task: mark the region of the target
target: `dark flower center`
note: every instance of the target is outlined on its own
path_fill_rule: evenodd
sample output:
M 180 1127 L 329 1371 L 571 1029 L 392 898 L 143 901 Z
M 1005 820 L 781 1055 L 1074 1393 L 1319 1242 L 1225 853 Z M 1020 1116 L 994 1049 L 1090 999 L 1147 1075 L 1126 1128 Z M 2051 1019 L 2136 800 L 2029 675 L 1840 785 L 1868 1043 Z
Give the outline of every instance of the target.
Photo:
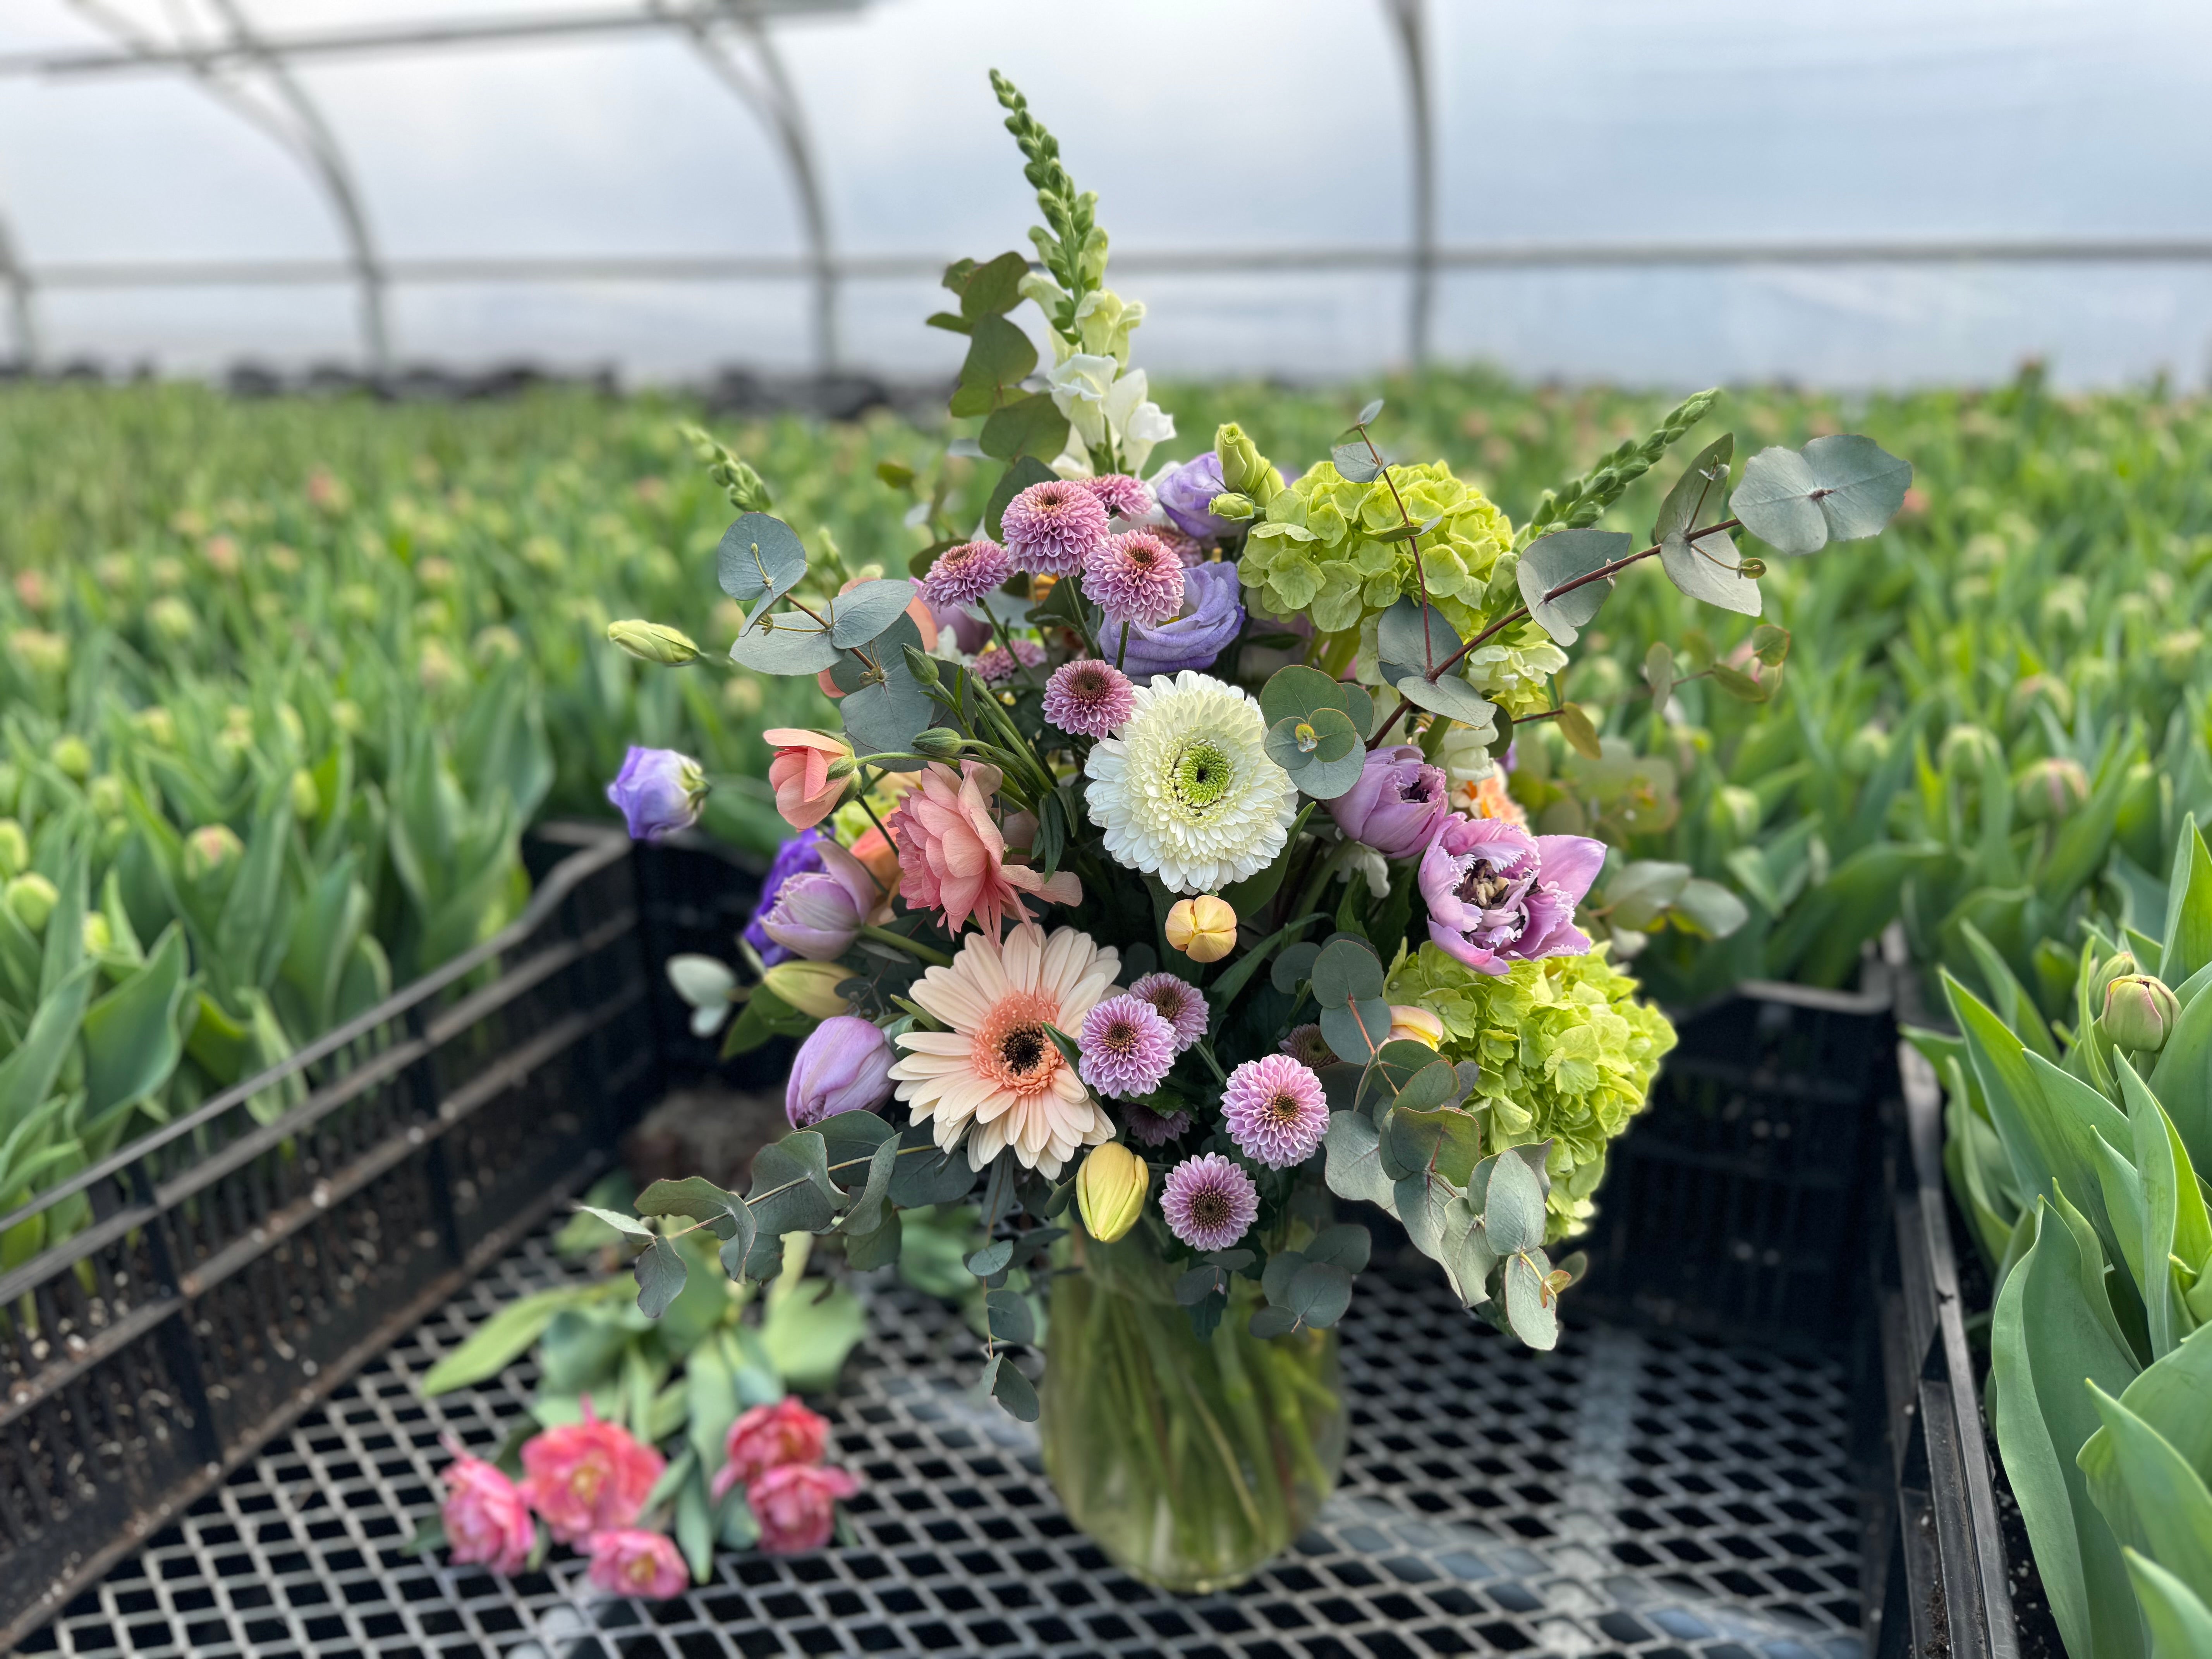
M 1040 1026 L 1023 1026 L 1008 1032 L 1001 1041 L 1000 1055 L 1008 1068 L 1017 1075 L 1024 1074 L 1035 1069 L 1044 1057 L 1046 1038 Z
M 1287 1092 L 1279 1092 L 1268 1098 L 1263 1109 L 1265 1115 L 1277 1124 L 1286 1127 L 1297 1124 L 1302 1114 L 1302 1102 L 1295 1096 Z
M 1127 1054 L 1133 1052 L 1138 1042 L 1136 1029 L 1133 1024 L 1126 1021 L 1115 1021 L 1108 1026 L 1103 1036 L 1101 1047 L 1115 1054 Z
M 1202 1188 L 1190 1198 L 1190 1213 L 1194 1221 L 1202 1226 L 1215 1227 L 1225 1224 L 1231 1216 L 1231 1206 L 1227 1194 L 1218 1188 Z
M 1486 860 L 1474 860 L 1458 888 L 1458 896 L 1463 901 L 1478 908 L 1487 909 L 1498 908 L 1507 897 L 1514 884 L 1510 878 L 1500 874 Z
M 1418 772 L 1400 785 L 1400 798 L 1402 802 L 1409 803 L 1431 801 L 1437 798 L 1434 781 L 1423 772 Z

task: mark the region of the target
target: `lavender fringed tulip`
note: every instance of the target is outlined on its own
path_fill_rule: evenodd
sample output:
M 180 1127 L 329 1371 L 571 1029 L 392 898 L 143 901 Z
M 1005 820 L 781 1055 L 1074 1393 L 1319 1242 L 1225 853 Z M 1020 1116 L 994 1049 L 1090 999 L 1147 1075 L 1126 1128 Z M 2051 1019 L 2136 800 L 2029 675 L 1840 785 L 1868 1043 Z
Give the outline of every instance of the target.
M 890 1097 L 894 1086 L 890 1072 L 895 1058 L 891 1045 L 875 1024 L 858 1016 L 841 1015 L 824 1019 L 801 1045 L 793 1060 L 787 1091 L 787 1116 L 794 1129 L 810 1128 L 828 1117 L 848 1111 L 876 1109 Z
M 798 875 L 822 871 L 824 863 L 817 848 L 826 839 L 817 829 L 810 827 L 780 845 L 763 882 L 759 902 L 741 937 L 759 956 L 764 967 L 789 960 L 793 953 L 770 938 L 763 925 L 787 882 Z
M 1242 630 L 1245 617 L 1236 567 L 1223 562 L 1200 564 L 1185 572 L 1185 600 L 1180 616 L 1154 628 L 1131 624 L 1122 670 L 1136 684 L 1146 684 L 1154 676 L 1209 668 Z M 1110 660 L 1120 648 L 1121 626 L 1108 623 L 1100 636 L 1103 654 Z
M 1443 951 L 1479 972 L 1502 975 L 1515 961 L 1589 951 L 1592 941 L 1574 925 L 1574 910 L 1602 866 L 1607 852 L 1602 842 L 1573 836 L 1534 836 L 1504 819 L 1474 819 L 1455 814 L 1446 819 L 1422 858 L 1418 881 L 1430 914 L 1430 937 Z
M 619 775 L 607 787 L 607 798 L 622 811 L 633 839 L 656 841 L 696 823 L 708 788 L 699 763 L 674 750 L 630 746 Z
M 828 961 L 849 949 L 880 896 L 868 871 L 850 854 L 834 842 L 823 841 L 816 850 L 823 867 L 819 872 L 794 874 L 783 884 L 773 907 L 759 919 L 763 930 L 774 943 L 809 961 Z
M 1213 498 L 1225 490 L 1220 462 L 1216 453 L 1210 450 L 1175 468 L 1162 471 L 1151 483 L 1160 507 L 1170 521 L 1186 534 L 1200 540 L 1215 539 L 1237 527 L 1230 521 L 1214 516 L 1209 507 Z
M 1359 780 L 1347 793 L 1327 803 L 1333 817 L 1346 836 L 1391 859 L 1408 858 L 1421 851 L 1433 837 L 1447 811 L 1447 780 L 1443 769 L 1425 763 L 1419 747 L 1399 744 L 1369 753 Z

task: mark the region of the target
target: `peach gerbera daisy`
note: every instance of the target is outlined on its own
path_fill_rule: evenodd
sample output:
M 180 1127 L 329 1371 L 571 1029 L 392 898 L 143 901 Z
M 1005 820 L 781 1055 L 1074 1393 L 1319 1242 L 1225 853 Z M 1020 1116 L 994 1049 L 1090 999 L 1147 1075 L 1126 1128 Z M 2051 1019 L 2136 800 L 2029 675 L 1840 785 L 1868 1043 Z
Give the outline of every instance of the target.
M 935 1144 L 949 1152 L 966 1137 L 970 1166 L 980 1170 L 1010 1145 L 1020 1163 L 1054 1178 L 1079 1149 L 1109 1139 L 1113 1125 L 1044 1028 L 1073 1033 L 1110 988 L 1120 969 L 1119 954 L 1073 927 L 1056 928 L 1049 936 L 1034 922 L 1012 928 L 1002 945 L 984 934 L 969 934 L 951 967 L 932 967 L 909 990 L 911 1000 L 949 1030 L 902 1032 L 895 1041 L 906 1053 L 891 1069 L 899 1098 L 910 1103 L 914 1122 L 933 1122 Z

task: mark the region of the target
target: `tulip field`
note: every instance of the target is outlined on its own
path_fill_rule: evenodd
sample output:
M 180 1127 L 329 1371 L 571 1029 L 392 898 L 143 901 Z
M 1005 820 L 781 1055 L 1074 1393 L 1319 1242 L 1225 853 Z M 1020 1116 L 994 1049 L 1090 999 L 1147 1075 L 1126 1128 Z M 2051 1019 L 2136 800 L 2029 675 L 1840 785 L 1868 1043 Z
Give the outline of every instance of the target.
M 765 730 L 836 723 L 811 680 L 647 665 L 608 641 L 611 622 L 651 617 L 721 654 L 743 619 L 714 589 L 714 548 L 732 515 L 713 444 L 748 463 L 821 565 L 848 579 L 913 573 L 915 556 L 982 518 L 990 476 L 907 420 L 718 422 L 678 398 L 551 391 L 455 406 L 229 398 L 187 385 L 0 388 L 0 1272 L 93 1220 L 88 1203 L 5 1222 L 31 1196 L 274 1062 L 513 921 L 529 898 L 522 838 L 541 819 L 615 816 L 606 793 L 635 744 L 696 757 L 710 789 L 701 829 L 764 864 L 790 832 L 775 809 Z M 1590 713 L 1596 742 L 1571 744 L 1557 720 L 1522 728 L 1506 786 L 1539 832 L 1595 836 L 1611 849 L 1583 922 L 1668 1008 L 1693 1008 L 1751 979 L 1847 987 L 1877 936 L 1900 927 L 1932 1019 L 1961 1028 L 1923 1040 L 1948 1090 L 1951 1181 L 1969 1239 L 1999 1279 L 2033 1260 L 2039 1173 L 2081 1206 L 2078 1247 L 2103 1249 L 2123 1303 L 2096 1363 L 2112 1393 L 2187 1354 L 2212 1309 L 2212 1238 L 2194 1169 L 2212 1173 L 2212 860 L 2193 828 L 2212 816 L 2212 406 L 2166 390 L 2069 394 L 2032 368 L 2002 387 L 1857 397 L 1755 388 L 1724 394 L 1683 451 L 1733 430 L 1738 455 L 1850 429 L 1913 463 L 1913 488 L 1889 529 L 1813 560 L 1766 559 L 1763 618 L 1694 605 L 1652 568 L 1628 571 L 1559 694 Z M 1373 395 L 1390 459 L 1443 460 L 1522 525 L 1552 483 L 1650 429 L 1672 397 L 1524 386 L 1472 371 L 1293 392 L 1228 383 L 1154 388 L 1180 430 L 1158 458 L 1188 458 L 1233 419 L 1270 455 L 1320 456 Z M 2074 1467 L 2066 1423 L 2006 1407 L 2000 1444 L 2040 1565 L 2076 1591 L 2059 1624 L 2075 1659 L 2123 1650 L 2090 1631 L 2192 1593 L 2129 1571 L 2117 1540 L 2157 1542 L 2157 1518 L 2034 1486 L 2028 1471 Z M 2033 1127 L 2069 1109 L 2044 1070 L 2095 1095 L 2113 1172 Z M 1632 485 L 1604 524 L 1644 536 L 1674 467 Z M 2017 1355 L 1995 1350 L 2001 1389 L 2035 1349 L 2034 1304 Z

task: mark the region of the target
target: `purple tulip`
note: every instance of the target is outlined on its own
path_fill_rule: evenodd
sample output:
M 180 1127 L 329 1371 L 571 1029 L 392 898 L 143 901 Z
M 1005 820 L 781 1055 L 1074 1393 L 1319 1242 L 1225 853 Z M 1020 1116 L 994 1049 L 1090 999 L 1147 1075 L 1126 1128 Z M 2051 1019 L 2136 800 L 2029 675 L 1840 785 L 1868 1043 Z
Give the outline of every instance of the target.
M 1241 633 L 1245 617 L 1236 567 L 1227 562 L 1207 562 L 1185 571 L 1185 601 L 1180 616 L 1156 627 L 1131 624 L 1122 670 L 1135 684 L 1145 684 L 1154 676 L 1208 668 Z M 1101 653 L 1111 662 L 1121 647 L 1121 626 L 1101 623 Z
M 760 898 L 741 938 L 755 950 L 766 967 L 790 959 L 793 953 L 770 938 L 763 927 L 765 917 L 773 908 L 785 884 L 795 875 L 822 871 L 824 866 L 817 847 L 826 839 L 817 829 L 810 827 L 781 844 L 763 881 Z
M 1216 539 L 1237 529 L 1235 522 L 1216 517 L 1211 511 L 1212 500 L 1226 490 L 1218 453 L 1210 450 L 1176 467 L 1157 475 L 1151 483 L 1159 505 L 1170 521 L 1186 534 L 1200 540 Z
M 783 883 L 774 905 L 760 919 L 761 928 L 774 943 L 811 962 L 831 960 L 848 950 L 883 895 L 865 867 L 836 842 L 823 839 L 815 849 L 823 869 L 793 875 Z
M 875 1024 L 855 1015 L 837 1015 L 823 1020 L 805 1041 L 794 1058 L 787 1090 L 787 1116 L 795 1130 L 811 1127 L 830 1116 L 853 1110 L 874 1110 L 890 1098 L 894 1086 L 890 1073 L 895 1058 L 891 1045 Z
M 674 750 L 631 745 L 617 778 L 607 787 L 607 798 L 623 812 L 632 838 L 654 842 L 697 822 L 708 787 L 699 763 Z
M 1574 925 L 1574 910 L 1603 866 L 1607 850 L 1601 842 L 1572 836 L 1534 836 L 1506 820 L 1447 817 L 1422 859 L 1418 882 L 1429 909 L 1431 939 L 1449 955 L 1480 972 L 1502 975 L 1514 961 L 1588 952 L 1591 940 Z
M 1391 859 L 1410 858 L 1427 846 L 1447 812 L 1447 781 L 1443 769 L 1426 763 L 1419 746 L 1400 744 L 1369 753 L 1360 779 L 1348 792 L 1327 804 L 1343 834 Z

